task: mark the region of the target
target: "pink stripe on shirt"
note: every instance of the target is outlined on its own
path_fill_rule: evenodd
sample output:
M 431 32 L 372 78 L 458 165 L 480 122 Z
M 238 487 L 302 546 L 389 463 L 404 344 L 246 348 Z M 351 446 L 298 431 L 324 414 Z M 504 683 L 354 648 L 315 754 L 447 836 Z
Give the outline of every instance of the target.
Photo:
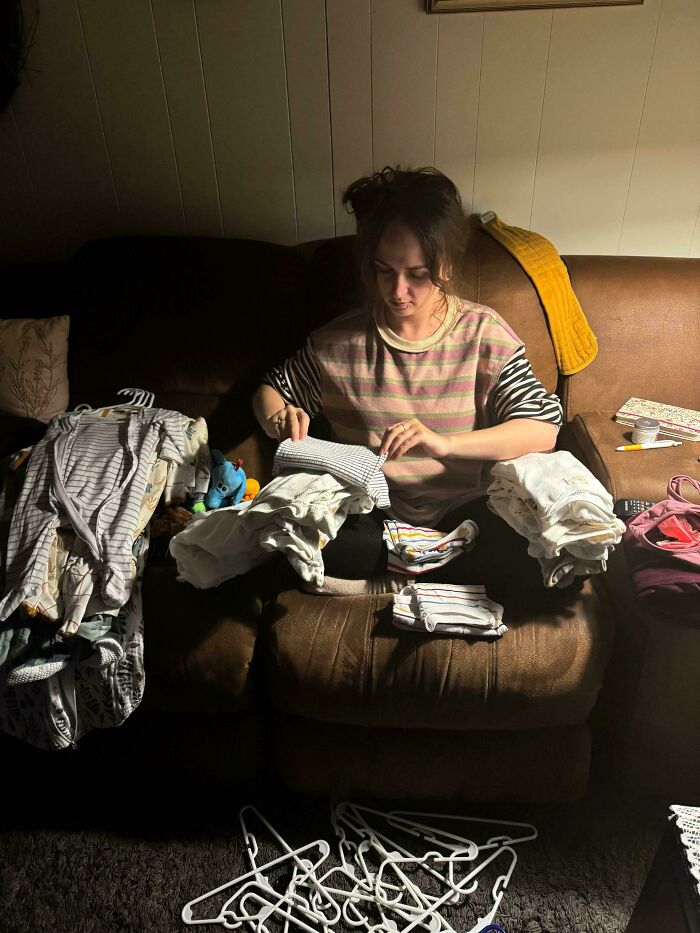
M 319 367 L 323 410 L 330 423 L 333 440 L 363 444 L 378 452 L 383 433 L 390 424 L 415 416 L 437 433 L 465 432 L 495 424 L 489 399 L 504 364 L 522 344 L 505 320 L 490 309 L 460 299 L 455 324 L 437 345 L 420 352 L 398 349 L 384 342 L 369 311 L 364 309 L 350 311 L 312 333 L 311 342 Z M 412 451 L 409 457 L 384 463 L 392 504 L 390 514 L 414 525 L 434 525 L 444 513 L 485 493 L 492 462 L 469 460 L 439 461 L 429 457 L 419 457 Z

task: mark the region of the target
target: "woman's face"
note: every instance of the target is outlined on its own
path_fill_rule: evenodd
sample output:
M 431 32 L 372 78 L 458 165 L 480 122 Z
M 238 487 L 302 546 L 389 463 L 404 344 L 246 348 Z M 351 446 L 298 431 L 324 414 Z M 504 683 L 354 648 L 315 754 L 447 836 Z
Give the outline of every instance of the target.
M 410 227 L 401 221 L 394 221 L 385 228 L 374 255 L 374 268 L 378 290 L 387 308 L 389 321 L 418 324 L 427 323 L 441 301 L 442 293 L 431 280 L 430 273 L 421 245 Z

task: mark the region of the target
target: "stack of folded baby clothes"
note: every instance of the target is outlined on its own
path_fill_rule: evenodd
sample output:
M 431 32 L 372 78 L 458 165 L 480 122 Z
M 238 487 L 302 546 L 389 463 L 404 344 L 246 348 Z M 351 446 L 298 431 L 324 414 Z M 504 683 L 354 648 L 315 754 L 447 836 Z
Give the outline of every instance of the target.
M 414 575 L 425 573 L 442 566 L 450 561 L 459 554 L 472 548 L 479 530 L 475 522 L 466 520 L 450 533 L 446 534 L 437 530 L 409 525 L 392 519 L 384 520 L 383 537 L 388 549 L 387 567 L 389 571 Z
M 490 639 L 499 637 L 508 630 L 502 622 L 503 607 L 487 597 L 485 586 L 478 585 L 410 583 L 395 594 L 393 606 L 393 623 L 399 628 L 436 634 L 460 634 Z
M 553 453 L 531 453 L 513 460 L 497 462 L 492 469 L 493 481 L 487 490 L 489 508 L 529 540 L 528 553 L 540 562 L 545 586 L 567 586 L 576 576 L 600 573 L 606 569 L 608 555 L 620 541 L 626 525 L 613 514 L 613 498 L 590 471 L 567 450 Z

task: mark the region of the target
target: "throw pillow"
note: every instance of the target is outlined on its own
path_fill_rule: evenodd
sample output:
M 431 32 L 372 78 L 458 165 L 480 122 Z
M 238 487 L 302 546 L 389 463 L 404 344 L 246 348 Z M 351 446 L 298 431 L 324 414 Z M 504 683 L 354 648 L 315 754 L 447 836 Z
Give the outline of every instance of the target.
M 0 414 L 31 418 L 47 423 L 56 414 L 65 410 L 68 404 L 69 394 L 67 367 L 68 339 L 70 318 L 66 315 L 41 319 L 29 319 L 25 318 L 0 320 Z

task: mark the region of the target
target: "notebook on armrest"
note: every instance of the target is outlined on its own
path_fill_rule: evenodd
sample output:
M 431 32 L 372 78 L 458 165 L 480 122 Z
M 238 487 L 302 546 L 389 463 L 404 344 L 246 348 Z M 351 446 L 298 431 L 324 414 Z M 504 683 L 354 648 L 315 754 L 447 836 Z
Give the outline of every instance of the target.
M 614 421 L 627 425 L 633 425 L 638 418 L 652 418 L 660 422 L 660 433 L 667 436 L 690 441 L 700 441 L 700 411 L 669 405 L 654 401 L 631 397 L 619 408 L 614 417 Z

